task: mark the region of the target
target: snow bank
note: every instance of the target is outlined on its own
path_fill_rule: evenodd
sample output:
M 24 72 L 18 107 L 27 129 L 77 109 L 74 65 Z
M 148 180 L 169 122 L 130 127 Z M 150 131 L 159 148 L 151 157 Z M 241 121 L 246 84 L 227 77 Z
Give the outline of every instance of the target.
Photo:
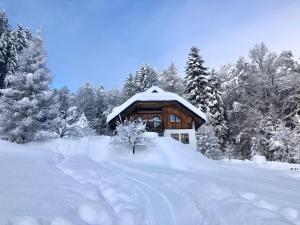
M 285 170 L 294 171 L 300 174 L 300 164 L 295 164 L 282 162 L 272 161 L 267 161 L 265 157 L 257 155 L 258 156 L 254 156 L 253 160 L 248 160 L 228 159 L 224 159 L 223 161 L 227 163 L 234 164 L 239 164 L 252 166 L 262 168 L 270 169 Z
M 112 144 L 110 137 L 90 137 L 89 154 L 92 159 L 100 163 L 108 160 L 115 161 L 120 161 L 123 163 L 134 163 L 147 166 L 154 166 L 172 169 L 183 170 L 193 170 L 206 169 L 215 170 L 219 167 L 213 161 L 206 158 L 200 153 L 195 151 L 189 146 L 168 137 L 158 137 L 157 135 L 149 134 L 147 135 L 152 138 L 152 142 L 150 146 L 145 147 L 139 146 L 136 149 L 136 154 L 132 154 L 131 146 L 118 144 L 116 145 Z

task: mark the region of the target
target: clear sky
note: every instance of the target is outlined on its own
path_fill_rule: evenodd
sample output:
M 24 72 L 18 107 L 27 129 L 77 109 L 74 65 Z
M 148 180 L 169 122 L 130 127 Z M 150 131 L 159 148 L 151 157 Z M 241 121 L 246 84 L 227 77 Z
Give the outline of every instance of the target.
M 198 46 L 207 66 L 215 68 L 227 63 L 236 61 L 239 56 L 247 56 L 249 48 L 256 43 L 265 42 L 270 50 L 278 51 L 285 50 L 291 50 L 298 59 L 300 55 L 300 0 L 238 0 L 234 1 L 166 0 L 46 0 L 0 0 L 0 8 L 5 9 L 12 24 L 20 23 L 34 29 L 42 29 L 49 60 L 49 66 L 55 78 L 53 85 L 59 87 L 66 85 L 74 90 L 88 80 L 96 86 L 103 82 L 106 88 L 120 87 L 124 79 L 130 72 L 134 73 L 140 64 L 147 63 L 159 70 L 165 69 L 172 61 L 176 64 L 183 76 L 185 64 L 190 47 L 194 45 Z

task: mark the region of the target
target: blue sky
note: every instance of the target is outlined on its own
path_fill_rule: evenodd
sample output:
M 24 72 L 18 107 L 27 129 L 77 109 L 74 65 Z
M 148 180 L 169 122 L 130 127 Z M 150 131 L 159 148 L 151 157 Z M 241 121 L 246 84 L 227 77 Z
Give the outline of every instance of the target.
M 102 83 L 106 88 L 120 87 L 124 79 L 130 72 L 134 73 L 141 64 L 148 63 L 158 70 L 164 70 L 172 61 L 176 64 L 183 76 L 185 64 L 190 47 L 194 45 L 198 46 L 207 66 L 215 68 L 227 63 L 236 61 L 239 56 L 247 56 L 249 48 L 256 43 L 265 42 L 271 50 L 279 52 L 284 49 L 292 50 L 297 59 L 300 55 L 300 0 L 255 0 L 217 1 L 149 0 L 109 0 L 105 1 L 97 0 L 0 0 L 0 8 L 5 9 L 12 24 L 20 23 L 34 29 L 42 29 L 49 60 L 49 66 L 55 78 L 52 86 L 59 87 L 66 85 L 74 90 L 88 80 L 96 86 Z

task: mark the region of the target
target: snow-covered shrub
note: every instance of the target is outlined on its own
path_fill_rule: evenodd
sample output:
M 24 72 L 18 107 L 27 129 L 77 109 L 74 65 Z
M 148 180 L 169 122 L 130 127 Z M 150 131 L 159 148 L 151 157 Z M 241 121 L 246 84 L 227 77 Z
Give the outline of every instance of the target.
M 84 131 L 88 126 L 88 122 L 84 114 L 84 113 L 80 115 L 80 114 L 76 106 L 72 106 L 66 111 L 68 112 L 60 112 L 57 118 L 53 120 L 52 127 L 53 125 L 53 132 L 57 133 L 61 138 L 68 136 L 82 136 L 84 135 Z
M 135 150 L 136 146 L 142 145 L 146 145 L 150 140 L 149 138 L 145 136 L 146 130 L 146 124 L 141 121 L 123 121 L 122 123 L 118 123 L 117 127 L 116 128 L 116 135 L 114 139 L 115 143 L 127 143 L 131 145 L 133 154 L 135 153 Z
M 197 141 L 197 150 L 209 158 L 216 159 L 221 159 L 223 156 L 223 154 L 221 150 L 220 149 L 219 140 L 215 135 L 214 129 L 211 125 L 207 124 L 206 125 L 202 125 L 197 131 L 196 135 Z
M 289 128 L 282 125 L 272 136 L 270 140 L 269 147 L 269 151 L 271 151 L 271 159 L 273 160 L 285 162 L 295 163 L 299 163 L 300 161 L 300 129 L 296 128 L 292 130 Z

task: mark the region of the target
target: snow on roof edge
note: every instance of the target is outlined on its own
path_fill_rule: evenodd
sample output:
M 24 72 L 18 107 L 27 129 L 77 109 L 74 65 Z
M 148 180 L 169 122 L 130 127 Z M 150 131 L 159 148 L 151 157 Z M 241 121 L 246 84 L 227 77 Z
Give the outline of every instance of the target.
M 180 103 L 186 107 L 206 121 L 207 121 L 207 117 L 206 117 L 205 113 L 198 109 L 189 102 L 178 95 L 174 93 L 168 92 L 167 92 L 156 86 L 152 86 L 152 87 L 143 92 L 139 93 L 138 93 L 119 106 L 115 107 L 112 111 L 107 117 L 106 123 L 107 122 L 108 123 L 117 116 L 121 113 L 132 104 L 137 101 L 176 101 Z

